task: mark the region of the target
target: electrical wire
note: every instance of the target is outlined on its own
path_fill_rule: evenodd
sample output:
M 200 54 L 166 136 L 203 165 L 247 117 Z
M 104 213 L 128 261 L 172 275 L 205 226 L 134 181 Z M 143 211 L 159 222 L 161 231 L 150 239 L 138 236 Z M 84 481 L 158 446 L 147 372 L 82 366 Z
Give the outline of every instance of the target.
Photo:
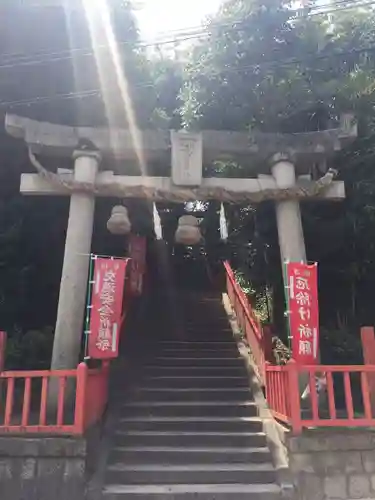
M 241 72 L 259 68 L 267 65 L 271 66 L 275 64 L 278 66 L 285 66 L 293 64 L 302 64 L 307 62 L 307 60 L 312 60 L 312 61 L 348 55 L 365 52 L 371 52 L 375 50 L 375 45 L 346 51 L 335 52 L 328 54 L 313 54 L 302 60 L 294 58 L 290 58 L 282 60 L 278 59 L 277 60 L 263 61 L 242 67 L 236 68 L 225 68 L 218 72 L 210 73 L 211 76 L 217 76 L 223 74 L 234 72 Z M 90 97 L 96 97 L 101 95 L 102 90 L 99 88 L 82 91 L 59 94 L 55 94 L 54 96 L 38 96 L 28 99 L 0 102 L 0 107 L 11 107 L 38 104 L 55 101 L 55 100 L 76 99 L 80 99 Z M 134 86 L 135 89 L 140 88 L 149 88 L 155 86 L 154 82 L 149 82 Z M 5 65 L 8 67 L 19 66 L 19 64 L 15 64 L 13 65 Z M 370 3 L 375 5 L 375 0 Z M 1 70 L 5 66 L 0 66 Z M 34 65 L 35 61 L 31 63 Z
M 94 51 L 90 46 L 83 48 L 75 48 L 52 52 L 40 52 L 31 56 L 11 54 L 5 54 L 0 57 L 0 61 L 5 60 L 3 64 L 0 64 L 0 69 L 10 69 L 16 67 L 40 65 L 72 59 L 77 56 L 81 57 L 94 56 Z M 146 47 L 158 47 L 163 45 L 180 43 L 185 41 L 210 36 L 210 29 L 215 28 L 223 28 L 227 27 L 234 31 L 239 31 L 243 28 L 237 25 L 242 21 L 234 21 L 230 23 L 212 23 L 207 27 L 203 29 L 199 26 L 188 28 L 184 30 L 178 30 L 165 32 L 165 36 L 175 34 L 174 38 L 149 41 L 130 42 L 126 41 L 118 42 L 117 46 Z M 297 13 L 296 19 L 300 19 L 317 15 L 323 15 L 350 9 L 375 5 L 375 0 L 364 1 L 358 0 L 339 0 L 331 3 L 309 8 L 309 12 L 302 15 L 298 15 L 299 12 L 303 12 L 307 9 L 301 9 L 293 12 Z M 107 44 L 97 46 L 96 49 L 104 50 L 109 48 Z M 325 10 L 325 7 L 333 7 L 337 5 L 343 5 L 343 7 L 329 10 Z
M 267 66 L 273 66 L 280 67 L 298 64 L 302 64 L 315 61 L 363 53 L 375 52 L 375 45 L 360 48 L 356 48 L 349 50 L 316 55 L 311 54 L 303 59 L 292 58 L 284 59 L 275 59 L 268 61 L 262 61 L 241 67 L 235 68 L 228 67 L 220 71 L 210 73 L 210 76 L 218 76 L 229 73 L 239 73 Z M 91 90 L 59 94 L 52 96 L 38 96 L 34 98 L 28 99 L 0 102 L 0 107 L 13 107 L 26 105 L 39 104 L 46 102 L 52 102 L 56 100 L 73 99 L 79 98 L 94 97 L 102 94 L 101 88 L 89 89 Z M 156 85 L 153 81 L 133 86 L 134 89 L 149 88 Z
M 172 36 L 177 37 L 189 35 L 198 33 L 202 33 L 202 29 L 207 29 L 208 27 L 204 28 L 201 24 L 178 30 L 172 30 L 162 31 L 158 33 L 158 36 L 164 36 L 168 37 Z M 53 52 L 42 50 L 44 51 L 39 51 L 33 54 L 33 57 L 38 56 L 62 56 L 66 54 L 70 54 L 71 52 L 92 51 L 92 47 L 82 47 L 84 48 L 66 49 L 61 51 Z M 310 12 L 317 8 L 321 9 L 327 7 L 331 8 L 338 5 L 357 2 L 359 0 L 338 0 L 319 6 L 313 6 L 308 8 Z M 18 59 L 27 59 L 31 56 L 24 55 L 17 53 L 10 53 L 6 54 L 0 55 L 0 60 L 7 59 L 13 60 Z M 209 27 L 230 27 L 237 23 L 235 21 L 228 23 L 219 23 L 211 22 Z M 137 43 L 140 45 L 147 44 L 156 45 L 164 41 L 163 37 L 161 40 L 155 39 L 153 41 L 149 40 L 142 40 Z M 119 41 L 117 45 L 133 45 L 132 42 L 126 41 Z M 99 45 L 98 48 L 108 48 L 107 44 L 103 45 Z M 304 11 L 307 9 L 303 8 L 294 12 Z

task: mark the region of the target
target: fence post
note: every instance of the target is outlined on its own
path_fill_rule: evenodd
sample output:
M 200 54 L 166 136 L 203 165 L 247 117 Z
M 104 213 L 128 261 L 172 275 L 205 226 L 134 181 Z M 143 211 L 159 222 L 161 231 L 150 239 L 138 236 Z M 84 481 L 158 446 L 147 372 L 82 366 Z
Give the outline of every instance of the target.
M 273 406 L 273 402 L 272 385 L 270 382 L 270 376 L 268 371 L 268 367 L 270 367 L 272 363 L 270 363 L 266 360 L 264 364 L 264 380 L 263 378 L 264 384 L 264 388 L 266 400 L 269 409 L 274 410 Z
M 0 373 L 4 371 L 5 367 L 5 355 L 7 340 L 7 333 L 4 331 L 0 331 Z
M 82 436 L 85 430 L 86 410 L 86 393 L 88 377 L 88 368 L 86 364 L 82 362 L 78 365 L 76 373 L 77 373 L 76 386 L 75 413 L 75 417 L 74 422 L 75 432 Z
M 364 365 L 375 365 L 375 342 L 374 327 L 361 327 L 361 336 Z M 375 373 L 366 373 L 370 395 L 371 406 L 372 410 L 372 414 L 375 415 Z
M 300 400 L 299 379 L 298 366 L 295 360 L 291 359 L 286 365 L 287 370 L 288 374 L 288 386 L 289 392 L 288 392 L 291 423 L 293 433 L 298 434 L 302 433 L 301 407 Z

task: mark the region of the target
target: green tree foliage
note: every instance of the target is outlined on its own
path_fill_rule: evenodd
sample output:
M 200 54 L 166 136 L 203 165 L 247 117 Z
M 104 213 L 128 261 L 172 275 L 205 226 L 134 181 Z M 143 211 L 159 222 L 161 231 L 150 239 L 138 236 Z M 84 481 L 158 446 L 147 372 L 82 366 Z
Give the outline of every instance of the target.
M 375 279 L 374 226 L 374 112 L 375 96 L 374 91 L 375 13 L 372 8 L 341 10 L 339 6 L 330 15 L 316 15 L 315 4 L 296 14 L 284 0 L 229 0 L 224 2 L 218 14 L 208 22 L 209 37 L 194 47 L 187 70 L 182 95 L 184 102 L 182 110 L 184 123 L 191 128 L 216 128 L 238 130 L 256 130 L 293 133 L 326 129 L 336 125 L 341 112 L 353 111 L 359 122 L 359 138 L 341 154 L 329 160 L 338 170 L 347 187 L 347 200 L 343 203 L 311 204 L 303 206 L 303 221 L 308 257 L 320 263 L 320 295 L 322 323 L 327 327 L 340 332 L 357 330 L 360 324 L 373 324 L 375 320 L 371 290 Z M 268 287 L 273 290 L 273 305 L 280 324 L 283 305 L 281 267 L 273 205 L 265 204 L 259 207 L 230 209 L 232 260 L 263 298 Z M 246 165 L 235 165 L 236 175 L 246 175 Z M 234 166 L 223 165 L 226 176 Z
M 183 114 L 187 126 L 213 127 L 233 130 L 254 128 L 266 131 L 287 132 L 297 132 L 327 128 L 331 120 L 336 120 L 339 112 L 357 107 L 357 97 L 371 92 L 373 72 L 373 50 L 366 51 L 374 36 L 374 16 L 372 10 L 346 13 L 340 12 L 326 16 L 309 16 L 307 11 L 299 17 L 284 0 L 230 0 L 224 3 L 219 13 L 207 26 L 212 36 L 194 48 L 183 92 L 184 101 Z

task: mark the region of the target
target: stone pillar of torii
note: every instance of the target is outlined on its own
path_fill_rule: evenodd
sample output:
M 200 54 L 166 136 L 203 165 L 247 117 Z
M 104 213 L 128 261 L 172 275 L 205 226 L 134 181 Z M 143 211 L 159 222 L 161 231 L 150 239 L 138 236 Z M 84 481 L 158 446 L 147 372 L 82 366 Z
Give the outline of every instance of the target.
M 133 143 L 134 131 L 64 126 L 39 122 L 13 115 L 7 115 L 5 126 L 10 135 L 25 141 L 29 149 L 31 162 L 38 172 L 34 174 L 21 174 L 20 192 L 25 195 L 70 196 L 70 209 L 67 230 L 51 368 L 66 369 L 76 367 L 79 356 L 84 317 L 86 292 L 96 196 L 116 197 L 122 200 L 133 197 L 157 201 L 179 202 L 217 200 L 229 203 L 256 203 L 271 199 L 275 201 L 281 257 L 282 261 L 306 261 L 306 255 L 299 204 L 301 200 L 320 199 L 340 200 L 345 197 L 344 182 L 333 180 L 334 172 L 325 169 L 318 180 L 312 178 L 311 173 L 316 165 L 324 168 L 327 159 L 356 137 L 356 126 L 351 116 L 345 115 L 338 128 L 324 131 L 286 135 L 239 132 L 207 131 L 196 133 L 181 131 L 136 131 L 137 141 L 141 141 L 144 161 L 162 160 L 171 164 L 171 177 L 127 176 L 126 162 L 138 158 Z M 215 160 L 231 160 L 248 165 L 247 178 L 203 178 L 203 165 Z M 56 168 L 54 172 L 45 169 L 42 164 L 45 156 L 54 156 L 58 167 L 59 157 L 72 157 L 72 170 Z M 101 169 L 101 165 L 108 164 L 114 159 L 124 165 L 122 175 L 115 175 L 113 171 Z

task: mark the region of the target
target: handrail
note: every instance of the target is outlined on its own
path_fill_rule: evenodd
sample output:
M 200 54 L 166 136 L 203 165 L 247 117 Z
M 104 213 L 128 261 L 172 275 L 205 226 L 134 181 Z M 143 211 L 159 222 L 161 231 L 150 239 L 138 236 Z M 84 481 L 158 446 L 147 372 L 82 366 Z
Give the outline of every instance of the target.
M 290 425 L 295 433 L 300 433 L 304 427 L 366 427 L 375 425 L 375 409 L 371 403 L 369 382 L 375 374 L 375 365 L 327 365 L 299 366 L 292 360 L 283 366 L 273 366 L 267 363 L 265 371 L 266 377 L 266 396 L 269 407 L 274 417 Z M 299 389 L 299 381 L 302 374 L 307 374 L 309 394 L 306 404 L 302 405 Z M 319 393 L 316 381 L 321 380 L 320 387 L 324 387 L 328 401 L 328 411 L 323 411 L 319 406 Z M 335 390 L 338 382 L 342 382 L 344 393 L 344 409 L 338 408 Z M 353 399 L 353 375 L 359 375 L 360 395 L 358 400 Z
M 60 377 L 76 377 L 76 372 L 75 368 L 70 370 L 48 370 L 16 371 L 3 371 L 0 376 L 4 379 L 22 379 L 26 377 L 31 378 L 40 378 L 45 377 L 50 378 L 59 376 Z
M 261 327 L 260 329 L 259 323 L 254 317 L 254 313 L 251 314 L 251 307 L 242 289 L 237 282 L 234 274 L 233 270 L 228 262 L 224 262 L 224 267 L 226 271 L 228 277 L 232 284 L 246 316 L 250 323 L 255 333 L 261 341 L 262 337 Z
M 265 350 L 265 339 L 264 332 L 251 307 L 241 287 L 237 282 L 233 271 L 228 261 L 224 262 L 224 267 L 226 272 L 227 292 L 230 301 L 236 315 L 237 321 L 242 331 L 245 335 L 251 350 L 259 377 L 263 384 L 265 381 L 265 363 L 266 359 Z
M 108 367 L 105 363 L 100 369 L 89 369 L 85 363 L 81 363 L 76 369 L 68 370 L 7 371 L 0 372 L 0 384 L 5 383 L 5 397 L 4 404 L 0 404 L 0 432 L 11 433 L 46 433 L 83 435 L 88 428 L 102 417 L 107 403 L 108 391 Z M 48 406 L 48 399 L 51 383 L 56 383 L 57 393 L 57 405 L 51 412 Z M 75 388 L 75 396 L 71 402 L 69 396 L 71 388 Z

